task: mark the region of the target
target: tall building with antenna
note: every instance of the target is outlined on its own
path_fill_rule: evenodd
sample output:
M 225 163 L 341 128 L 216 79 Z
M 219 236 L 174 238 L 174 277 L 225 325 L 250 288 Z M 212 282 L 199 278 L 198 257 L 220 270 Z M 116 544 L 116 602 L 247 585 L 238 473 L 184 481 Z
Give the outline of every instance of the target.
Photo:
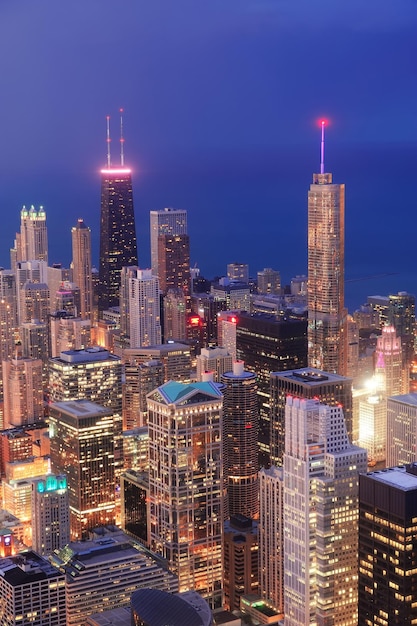
M 313 182 L 308 193 L 308 366 L 329 372 L 345 375 L 347 368 L 347 336 L 346 332 L 347 314 L 344 303 L 345 194 L 345 185 L 332 183 L 332 173 L 325 173 L 324 162 L 324 137 L 325 121 L 322 122 L 320 174 L 313 174 Z
M 101 170 L 101 203 L 100 236 L 99 281 L 98 298 L 98 308 L 100 313 L 112 306 L 118 306 L 122 267 L 136 265 L 138 264 L 137 246 L 132 186 L 132 170 L 124 165 L 124 144 L 122 114 L 121 116 L 120 153 L 120 165 L 113 167 L 111 161 L 109 115 L 107 119 L 107 166 Z

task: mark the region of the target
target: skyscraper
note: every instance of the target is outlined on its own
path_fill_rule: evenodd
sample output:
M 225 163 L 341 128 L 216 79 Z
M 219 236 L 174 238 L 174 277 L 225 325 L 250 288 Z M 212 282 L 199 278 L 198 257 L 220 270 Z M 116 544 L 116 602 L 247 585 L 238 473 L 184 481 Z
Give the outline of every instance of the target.
M 360 476 L 359 497 L 359 579 L 358 626 L 410 626 L 417 623 L 417 551 L 416 530 L 417 508 L 417 469 L 414 463 L 406 466 L 392 468 Z
M 194 589 L 207 599 L 212 607 L 220 607 L 222 600 L 222 566 L 223 500 L 221 418 L 223 399 L 222 394 L 214 383 L 208 382 L 184 384 L 171 381 L 158 388 L 148 396 L 150 495 L 150 531 L 151 549 L 167 559 L 169 568 L 178 575 L 179 591 Z
M 83 219 L 79 218 L 76 226 L 72 228 L 72 246 L 73 268 L 73 280 L 80 290 L 80 309 L 77 314 L 83 319 L 91 319 L 93 312 L 93 295 L 92 272 L 91 249 L 91 230 L 85 225 Z
M 367 456 L 366 451 L 350 444 L 345 426 L 342 408 L 324 405 L 315 400 L 306 400 L 288 397 L 286 406 L 285 421 L 284 488 L 284 608 L 286 626 L 297 626 L 334 624 L 340 626 L 357 626 L 357 574 L 359 473 L 366 471 Z
M 405 465 L 416 461 L 417 439 L 417 393 L 409 393 L 409 394 L 393 396 L 387 399 L 387 446 L 386 463 L 389 468 L 398 465 Z
M 70 522 L 67 480 L 65 475 L 58 475 L 50 474 L 33 480 L 32 485 L 32 547 L 39 555 L 47 555 L 52 554 L 54 550 L 63 548 L 70 541 Z
M 28 424 L 43 420 L 44 415 L 42 375 L 42 362 L 40 359 L 22 358 L 11 358 L 3 362 L 4 414 L 4 425 L 6 428 Z
M 258 488 L 258 436 L 259 414 L 257 396 L 257 379 L 256 374 L 244 370 L 244 363 L 236 360 L 233 364 L 233 370 L 223 374 L 221 380 L 224 385 L 223 392 L 224 399 L 223 406 L 223 452 L 224 482 L 227 494 L 225 506 L 225 516 L 229 517 L 233 515 L 240 514 L 250 518 L 257 518 L 259 513 Z
M 123 151 L 124 140 L 121 133 L 121 166 L 112 167 L 110 153 L 109 118 L 107 118 L 107 143 L 108 147 L 107 158 L 107 167 L 101 170 L 101 202 L 100 235 L 99 284 L 98 303 L 100 313 L 110 307 L 119 305 L 120 277 L 122 267 L 127 266 L 138 265 L 138 260 L 132 185 L 132 172 L 130 168 L 125 167 Z
M 345 189 L 343 184 L 333 184 L 331 173 L 325 173 L 324 164 L 324 122 L 322 122 L 321 161 L 319 174 L 314 174 L 308 195 L 308 360 L 309 366 L 329 372 L 345 375 L 347 368 L 347 354 L 346 319 L 347 313 L 344 303 L 345 205 Z
M 48 262 L 48 242 L 47 237 L 46 214 L 42 205 L 38 210 L 32 205 L 28 211 L 24 205 L 21 211 L 21 222 L 20 237 L 17 237 L 20 247 L 17 252 L 17 261 L 29 261 L 38 260 Z
M 158 237 L 158 275 L 160 282 L 161 292 L 166 293 L 171 289 L 181 289 L 190 304 L 191 284 L 190 261 L 190 244 L 188 234 L 160 234 Z
M 150 229 L 151 251 L 151 265 L 152 271 L 155 276 L 159 276 L 158 236 L 163 235 L 187 235 L 187 211 L 182 209 L 166 208 L 162 210 L 156 210 L 150 211 Z
M 126 306 L 122 302 L 122 309 L 127 312 L 127 316 L 128 324 L 126 329 L 130 340 L 130 347 L 133 348 L 144 346 L 150 346 L 162 343 L 161 342 L 160 305 L 159 290 L 159 282 L 157 277 L 152 275 L 151 269 L 143 270 L 136 267 L 130 267 L 123 270 L 123 276 L 127 270 L 128 272 L 124 280 L 127 280 L 127 292 L 128 302 Z

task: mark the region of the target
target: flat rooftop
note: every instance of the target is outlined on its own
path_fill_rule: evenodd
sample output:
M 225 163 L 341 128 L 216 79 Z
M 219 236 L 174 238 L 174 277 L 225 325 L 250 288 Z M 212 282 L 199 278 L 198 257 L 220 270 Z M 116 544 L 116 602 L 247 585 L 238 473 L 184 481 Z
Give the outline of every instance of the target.
M 372 472 L 366 475 L 373 479 L 384 483 L 392 485 L 404 491 L 408 491 L 417 490 L 417 475 L 406 470 L 406 466 L 399 466 L 397 467 L 389 468 Z
M 388 400 L 393 401 L 399 402 L 413 407 L 417 406 L 417 393 L 408 393 L 408 394 L 392 396 L 388 398 Z
M 271 374 L 275 377 L 282 379 L 289 379 L 295 382 L 313 387 L 328 383 L 347 381 L 350 381 L 351 379 L 334 373 L 326 372 L 313 368 L 300 368 L 302 369 L 290 370 L 282 372 L 272 372 Z

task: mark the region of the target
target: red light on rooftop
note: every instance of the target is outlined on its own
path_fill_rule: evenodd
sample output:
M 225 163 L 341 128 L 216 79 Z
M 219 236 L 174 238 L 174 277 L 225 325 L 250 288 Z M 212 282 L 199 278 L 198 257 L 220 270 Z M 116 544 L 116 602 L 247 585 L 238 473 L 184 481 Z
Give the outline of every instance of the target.
M 325 126 L 326 128 L 329 124 L 329 119 L 325 118 L 320 118 L 317 122 L 318 126 L 320 127 Z
M 196 326 L 199 325 L 200 321 L 200 320 L 199 316 L 192 316 L 189 321 L 192 326 Z
M 233 316 L 232 316 L 227 320 L 230 321 L 232 323 L 236 324 L 237 322 L 237 317 Z

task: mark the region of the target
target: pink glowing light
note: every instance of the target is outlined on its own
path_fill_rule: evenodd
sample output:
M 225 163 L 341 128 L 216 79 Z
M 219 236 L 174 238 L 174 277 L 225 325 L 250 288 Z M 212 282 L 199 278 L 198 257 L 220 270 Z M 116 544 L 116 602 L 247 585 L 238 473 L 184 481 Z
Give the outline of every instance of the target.
M 131 169 L 123 168 L 106 168 L 101 170 L 101 174 L 118 175 L 126 175 L 131 174 L 132 170 Z

